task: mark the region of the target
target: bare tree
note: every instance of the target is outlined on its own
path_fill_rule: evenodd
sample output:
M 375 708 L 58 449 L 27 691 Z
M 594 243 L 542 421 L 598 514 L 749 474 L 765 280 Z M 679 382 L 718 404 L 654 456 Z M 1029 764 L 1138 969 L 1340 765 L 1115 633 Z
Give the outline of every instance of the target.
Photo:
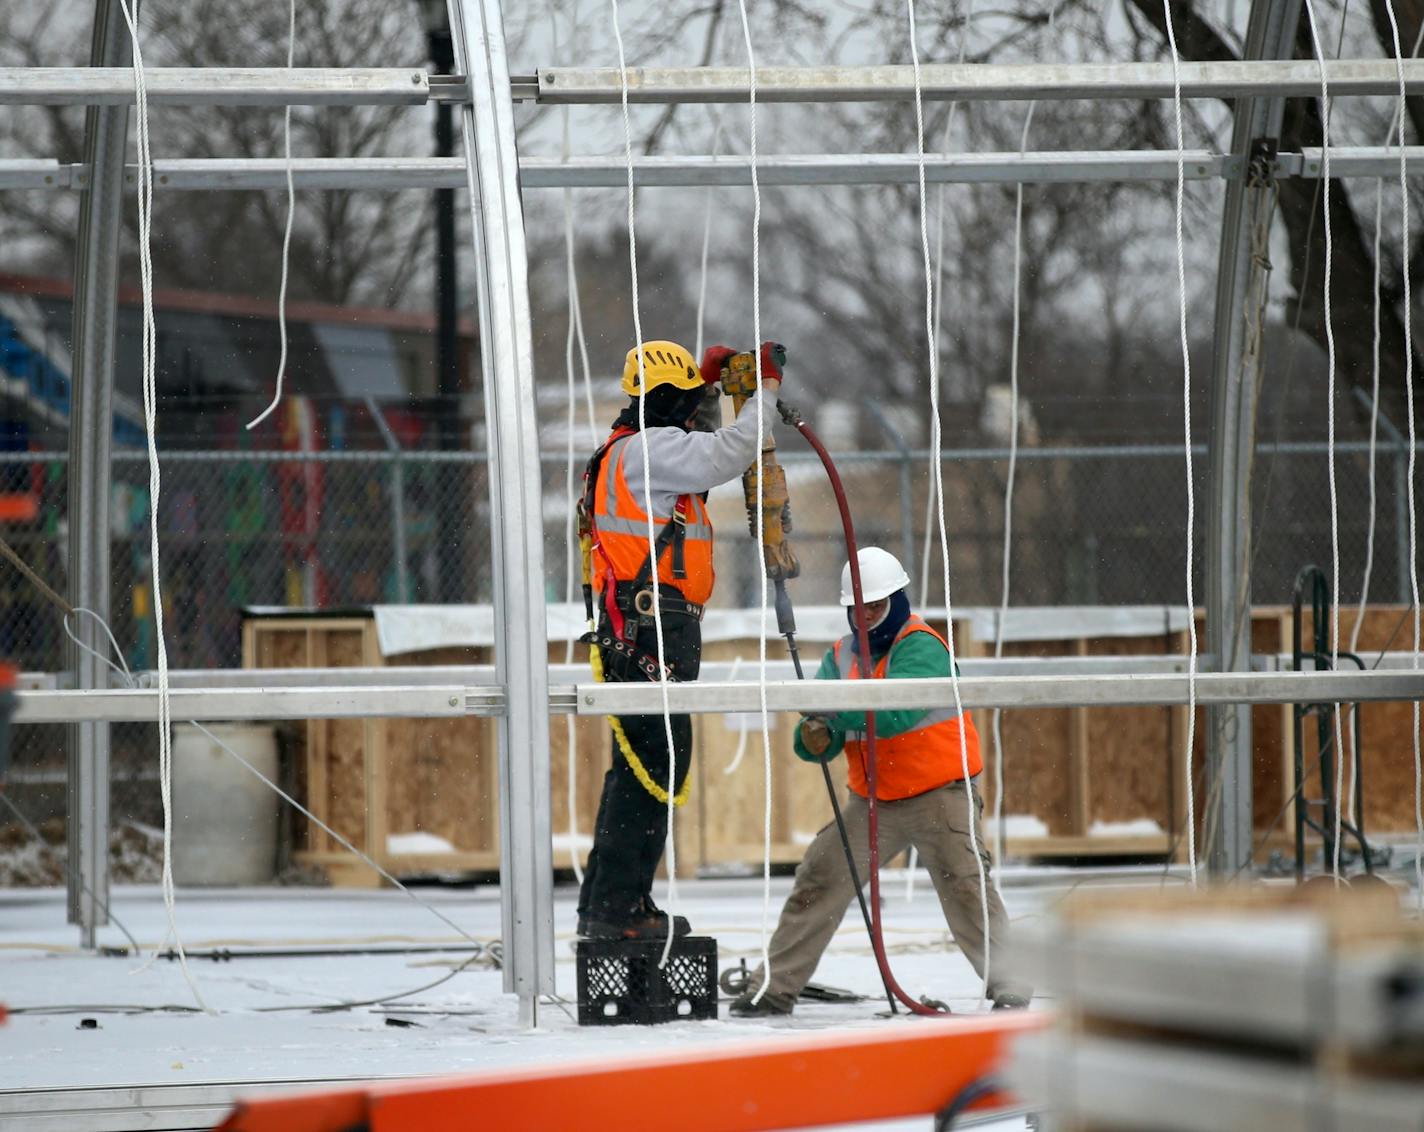
M 297 192 L 292 244 L 290 295 L 339 302 L 409 305 L 429 288 L 429 194 L 414 192 Z M 285 191 L 164 194 L 160 188 L 155 209 L 155 270 L 162 284 L 258 294 L 275 294 L 287 204 Z M 145 6 L 144 61 L 151 66 L 281 66 L 286 62 L 286 5 L 265 0 L 192 0 Z M 424 48 L 414 4 L 370 0 L 306 0 L 297 7 L 296 59 L 298 66 L 366 66 L 424 60 Z M 428 152 L 428 129 L 422 109 L 296 107 L 292 113 L 292 151 L 295 156 L 389 156 Z M 281 110 L 213 106 L 152 110 L 154 157 L 271 157 L 283 154 Z M 83 64 L 87 47 L 78 0 L 0 8 L 0 60 L 9 65 Z M 63 271 L 72 257 L 76 237 L 75 200 L 64 193 L 8 193 L 0 202 L 0 235 L 23 246 L 33 267 Z M 28 108 L 0 117 L 0 151 L 19 156 L 82 160 L 84 111 L 69 107 Z M 135 248 L 136 213 L 125 208 L 126 252 Z

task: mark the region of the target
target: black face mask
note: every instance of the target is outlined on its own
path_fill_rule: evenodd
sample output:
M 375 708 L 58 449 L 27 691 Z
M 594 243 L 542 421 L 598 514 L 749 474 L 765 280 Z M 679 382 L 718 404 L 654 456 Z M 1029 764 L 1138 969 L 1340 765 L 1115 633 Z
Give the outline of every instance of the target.
M 872 656 L 879 656 L 888 650 L 909 618 L 911 610 L 906 589 L 901 589 L 891 596 L 889 609 L 879 624 L 868 631 L 869 644 Z M 855 655 L 859 655 L 859 638 L 856 625 L 855 606 L 850 606 L 846 611 L 852 634 L 852 649 Z
M 645 397 L 644 414 L 646 427 L 676 427 L 688 432 L 688 421 L 699 411 L 704 399 L 704 388 L 680 389 L 671 385 L 662 385 L 648 392 Z M 639 428 L 639 398 L 634 395 L 614 423 L 614 428 Z

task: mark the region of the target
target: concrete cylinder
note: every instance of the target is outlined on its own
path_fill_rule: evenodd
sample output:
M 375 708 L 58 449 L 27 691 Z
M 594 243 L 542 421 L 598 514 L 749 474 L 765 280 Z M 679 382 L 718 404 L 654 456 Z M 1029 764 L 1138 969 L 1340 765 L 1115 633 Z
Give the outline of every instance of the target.
M 176 884 L 187 886 L 226 886 L 264 884 L 273 881 L 276 867 L 279 797 L 266 785 L 193 724 L 176 724 L 173 730 L 173 872 Z M 275 783 L 278 775 L 278 758 L 274 728 L 255 724 L 210 724 L 206 728 Z

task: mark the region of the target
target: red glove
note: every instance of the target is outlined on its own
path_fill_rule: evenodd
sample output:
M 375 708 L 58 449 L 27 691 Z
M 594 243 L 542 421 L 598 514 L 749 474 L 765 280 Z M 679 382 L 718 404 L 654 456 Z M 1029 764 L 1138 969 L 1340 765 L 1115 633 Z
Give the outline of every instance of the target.
M 762 379 L 784 380 L 781 367 L 785 365 L 787 357 L 785 347 L 779 343 L 769 341 L 762 343 L 760 354 Z
M 724 345 L 716 345 L 708 348 L 704 353 L 700 368 L 700 374 L 704 382 L 709 385 L 718 383 L 722 377 L 722 371 L 728 359 L 736 355 L 738 351 Z

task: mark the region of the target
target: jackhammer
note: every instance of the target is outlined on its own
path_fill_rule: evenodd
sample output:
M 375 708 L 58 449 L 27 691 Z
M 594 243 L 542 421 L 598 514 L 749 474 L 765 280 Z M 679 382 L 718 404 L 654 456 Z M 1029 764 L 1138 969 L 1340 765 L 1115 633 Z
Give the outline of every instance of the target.
M 768 426 L 757 463 L 743 475 L 744 495 L 752 537 L 756 537 L 756 507 L 762 508 L 764 569 L 775 590 L 774 602 L 779 634 L 785 638 L 798 681 L 805 678 L 797 644 L 794 611 L 785 582 L 799 575 L 799 564 L 786 537 L 792 528 L 789 496 L 784 471 L 776 459 L 776 442 Z M 870 900 L 868 906 L 827 760 L 818 759 L 853 885 L 892 1014 L 897 1012 L 896 998 L 915 1014 L 934 1015 L 942 1012 L 914 999 L 897 984 L 886 957 L 880 920 L 878 822 L 876 791 L 876 743 L 875 712 L 869 711 L 866 720 L 866 774 L 868 787 Z M 855 535 L 843 484 L 827 450 L 796 409 L 782 401 L 778 407 L 781 419 L 804 436 L 823 464 L 839 509 L 851 574 L 855 625 L 861 657 L 870 657 L 867 623 Z M 731 356 L 723 369 L 722 387 L 738 415 L 756 388 L 756 356 L 748 352 Z M 785 362 L 784 346 L 771 345 L 778 365 Z

